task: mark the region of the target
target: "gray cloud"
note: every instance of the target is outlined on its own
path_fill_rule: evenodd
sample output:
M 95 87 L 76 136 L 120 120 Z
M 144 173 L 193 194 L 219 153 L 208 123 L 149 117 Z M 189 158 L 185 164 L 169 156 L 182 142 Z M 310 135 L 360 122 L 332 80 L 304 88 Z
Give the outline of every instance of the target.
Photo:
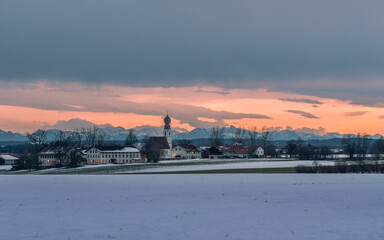
M 291 113 L 295 114 L 303 116 L 302 117 L 314 119 L 316 119 L 320 118 L 310 113 L 298 110 L 287 110 L 285 111 Z
M 79 129 L 85 127 L 85 128 L 92 127 L 95 125 L 95 124 L 89 121 L 81 119 L 75 118 L 74 119 L 66 120 L 60 120 L 55 123 L 56 124 L 51 125 L 47 124 L 48 125 L 43 126 L 43 128 L 48 129 L 70 130 L 72 130 Z
M 326 129 L 322 128 L 324 127 L 319 127 L 318 129 L 314 128 L 302 127 L 303 128 L 298 128 L 293 131 L 300 132 L 310 134 L 312 134 L 323 135 L 327 133 Z
M 368 112 L 366 111 L 356 111 L 352 112 L 348 112 L 343 115 L 347 116 L 361 116 L 366 114 Z
M 33 81 L 40 79 L 62 81 L 79 81 L 91 84 L 102 83 L 135 86 L 179 86 L 212 85 L 224 88 L 261 88 L 348 100 L 355 104 L 373 105 L 384 102 L 383 92 L 384 88 L 384 30 L 379 23 L 384 21 L 383 11 L 384 1 L 373 1 L 368 4 L 359 0 L 323 1 L 253 1 L 249 0 L 241 1 L 179 1 L 175 0 L 153 1 L 103 1 L 99 0 L 85 1 L 0 1 L 0 26 L 2 51 L 0 55 L 0 81 Z M 323 84 L 328 79 L 330 84 Z
M 289 98 L 280 98 L 278 99 L 282 101 L 297 102 L 301 103 L 316 104 L 322 104 L 324 103 L 316 100 L 309 99 L 305 99 Z
M 218 94 L 221 95 L 227 95 L 232 94 L 228 91 L 212 91 L 197 89 L 199 90 L 195 90 L 195 92 L 204 93 Z

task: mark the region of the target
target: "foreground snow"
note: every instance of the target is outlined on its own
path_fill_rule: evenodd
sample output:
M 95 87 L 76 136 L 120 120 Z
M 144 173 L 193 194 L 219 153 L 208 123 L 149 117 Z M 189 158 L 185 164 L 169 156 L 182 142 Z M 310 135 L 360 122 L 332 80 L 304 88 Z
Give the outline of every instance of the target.
M 209 170 L 232 169 L 243 169 L 266 168 L 286 168 L 295 167 L 299 165 L 310 166 L 314 165 L 312 160 L 303 160 L 301 161 L 256 161 L 234 162 L 220 162 L 213 164 L 190 165 L 170 166 L 165 165 L 163 166 L 158 166 L 151 168 L 147 168 L 134 171 L 127 171 L 127 173 L 136 172 L 144 172 L 148 173 L 157 172 L 169 172 L 188 171 Z M 335 161 L 319 161 L 319 164 L 324 165 L 329 165 L 333 166 Z
M 0 239 L 168 239 L 299 239 L 382 239 L 384 235 L 384 225 L 382 221 L 384 214 L 384 198 L 382 192 L 384 181 L 383 175 L 300 175 L 296 174 L 276 175 L 272 174 L 264 175 L 249 174 L 243 175 L 223 174 L 225 175 L 124 175 L 86 176 L 82 175 L 44 176 L 0 176 Z

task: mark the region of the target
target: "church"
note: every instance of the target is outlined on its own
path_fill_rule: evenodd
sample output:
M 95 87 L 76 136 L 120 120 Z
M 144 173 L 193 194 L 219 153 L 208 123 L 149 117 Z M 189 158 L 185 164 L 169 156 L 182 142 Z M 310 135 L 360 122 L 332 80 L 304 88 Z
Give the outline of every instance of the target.
M 162 159 L 168 159 L 172 158 L 172 140 L 171 129 L 170 122 L 171 124 L 171 119 L 168 114 L 167 115 L 164 119 L 164 123 L 165 123 L 163 132 L 163 136 L 150 137 L 147 146 L 147 156 L 148 160 L 154 160 L 156 161 Z

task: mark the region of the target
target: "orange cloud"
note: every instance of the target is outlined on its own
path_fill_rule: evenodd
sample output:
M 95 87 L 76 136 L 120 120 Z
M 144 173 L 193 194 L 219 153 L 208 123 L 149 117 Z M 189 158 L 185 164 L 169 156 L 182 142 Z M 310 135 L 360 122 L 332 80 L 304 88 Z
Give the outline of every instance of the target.
M 96 124 L 108 124 L 130 128 L 142 125 L 163 126 L 162 118 L 168 109 L 173 119 L 172 126 L 190 130 L 197 126 L 232 125 L 266 125 L 272 127 L 317 128 L 322 127 L 329 131 L 335 131 L 343 133 L 356 132 L 380 133 L 383 120 L 377 116 L 383 115 L 382 109 L 377 107 L 358 106 L 345 101 L 281 92 L 271 92 L 265 89 L 237 89 L 225 90 L 209 86 L 203 86 L 176 88 L 144 88 L 103 85 L 96 85 L 88 86 L 77 83 L 64 84 L 44 82 L 37 82 L 28 84 L 11 86 L 10 82 L 6 88 L 0 89 L 0 129 L 20 132 L 31 131 L 40 127 L 54 124 L 58 121 L 76 118 L 83 119 Z M 304 113 L 309 114 L 318 118 L 302 117 Z M 296 115 L 286 111 L 294 108 Z M 313 108 L 313 103 L 320 103 L 317 108 Z M 356 117 L 346 116 L 351 114 Z

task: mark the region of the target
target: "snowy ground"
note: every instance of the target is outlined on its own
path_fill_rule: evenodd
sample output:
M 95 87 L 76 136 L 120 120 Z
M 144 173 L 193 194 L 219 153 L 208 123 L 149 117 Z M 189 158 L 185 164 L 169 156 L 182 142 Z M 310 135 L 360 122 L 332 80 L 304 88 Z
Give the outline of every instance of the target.
M 382 192 L 384 181 L 383 175 L 341 174 L 326 175 L 320 174 L 270 174 L 266 175 L 246 174 L 198 175 L 105 175 L 101 176 L 69 175 L 0 175 L 0 240 L 31 239 L 155 239 L 194 239 L 315 239 L 327 240 L 336 239 L 380 239 L 384 238 L 384 196 Z
M 17 171 L 9 171 L 8 174 L 86 174 L 110 174 L 133 173 L 147 173 L 170 172 L 196 171 L 207 170 L 228 170 L 232 169 L 236 170 L 247 169 L 261 169 L 266 168 L 270 169 L 285 168 L 292 168 L 298 165 L 305 165 L 310 166 L 313 164 L 313 160 L 302 160 L 298 161 L 292 160 L 270 159 L 228 159 L 212 160 L 202 159 L 200 160 L 192 159 L 185 160 L 163 161 L 156 163 L 140 163 L 118 164 L 111 164 L 89 165 L 76 168 L 65 168 L 67 167 L 44 169 L 30 172 L 25 170 Z M 318 164 L 325 165 L 334 165 L 334 161 L 318 161 Z M 5 173 L 5 169 L 4 171 L 1 173 Z
M 148 168 L 142 169 L 135 171 L 126 171 L 129 172 L 144 172 L 148 173 L 157 172 L 168 172 L 189 171 L 208 170 L 231 169 L 243 169 L 266 168 L 288 168 L 295 167 L 299 165 L 312 166 L 313 162 L 312 160 L 305 160 L 301 161 L 256 161 L 234 162 L 229 163 L 223 162 L 215 164 L 203 165 L 205 164 L 197 165 L 191 165 L 169 166 L 166 165 L 162 166 L 157 166 L 153 168 Z M 329 165 L 333 166 L 335 161 L 320 161 L 319 164 L 324 165 Z
M 10 165 L 0 165 L 0 171 L 7 171 L 13 168 L 12 167 L 11 165 Z

